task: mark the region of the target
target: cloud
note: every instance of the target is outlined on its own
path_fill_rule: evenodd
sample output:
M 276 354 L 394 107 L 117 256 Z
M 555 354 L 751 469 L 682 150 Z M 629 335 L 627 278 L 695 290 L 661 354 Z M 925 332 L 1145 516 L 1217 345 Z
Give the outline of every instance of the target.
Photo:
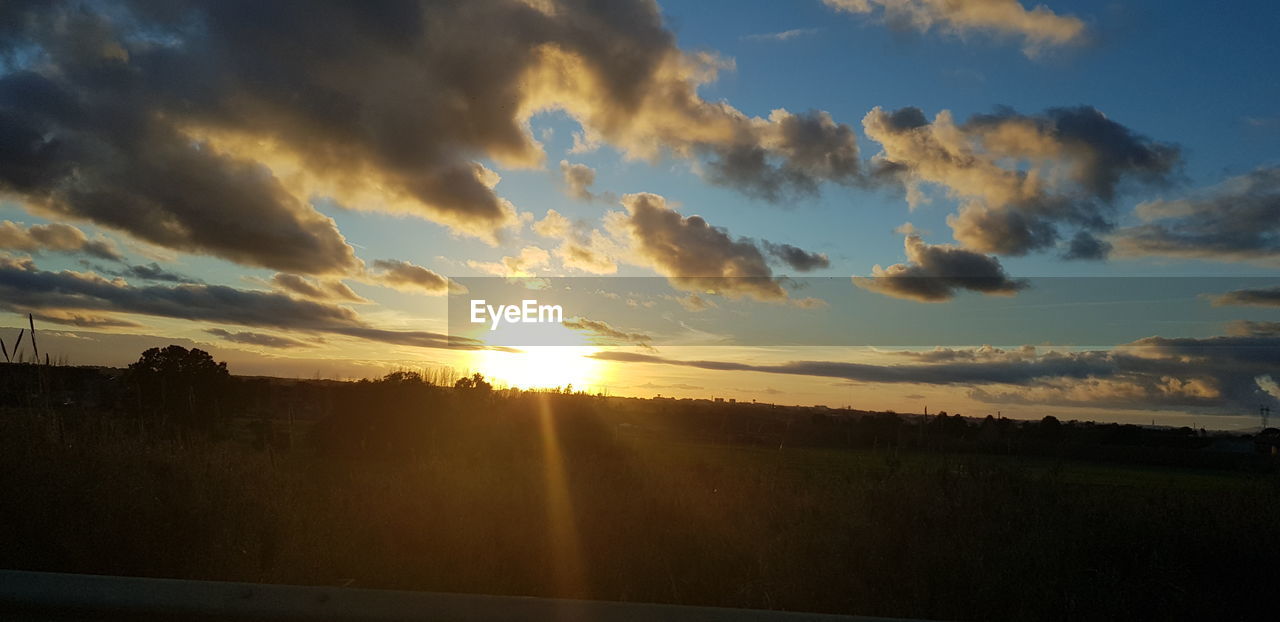
M 669 206 L 664 198 L 656 194 L 642 193 L 623 196 L 622 202 L 628 212 L 617 216 L 618 227 L 628 241 L 637 261 L 667 277 L 672 284 L 687 291 L 710 292 L 731 297 L 749 296 L 761 301 L 777 301 L 787 298 L 787 293 L 773 276 L 762 252 L 751 240 L 733 239 L 726 230 L 712 226 L 699 216 L 684 217 Z
M 204 331 L 209 334 L 234 343 L 286 349 L 286 348 L 313 347 L 312 344 L 295 339 L 281 336 L 255 332 L 231 332 L 223 329 L 211 328 Z
M 910 222 L 905 222 L 892 230 L 895 233 L 901 235 L 924 234 L 926 233 Z
M 868 14 L 880 9 L 886 22 L 893 27 L 926 32 L 934 28 L 960 36 L 973 32 L 981 32 L 995 35 L 1022 38 L 1024 54 L 1034 56 L 1046 47 L 1081 43 L 1087 34 L 1084 22 L 1074 16 L 1057 14 L 1042 4 L 1029 11 L 1017 0 L 823 0 L 826 5 L 839 11 Z
M 877 264 L 873 269 L 871 277 L 853 277 L 854 284 L 862 288 L 894 297 L 923 302 L 941 302 L 950 300 L 962 289 L 996 295 L 1012 295 L 1028 286 L 1027 282 L 1010 278 L 997 259 L 950 245 L 933 245 L 925 243 L 917 234 L 907 235 L 904 244 L 908 262 L 883 268 Z
M 778 244 L 765 241 L 761 244 L 769 254 L 795 270 L 802 272 L 807 272 L 817 269 L 830 267 L 830 261 L 826 254 L 807 251 L 789 244 Z
M 798 28 L 777 32 L 746 35 L 742 37 L 742 40 L 756 42 L 783 42 L 798 38 L 811 36 L 820 32 L 820 28 Z
M 1280 322 L 1273 322 L 1242 320 L 1236 320 L 1227 324 L 1227 333 L 1229 336 L 1252 337 L 1276 337 L 1280 338 Z
M 562 181 L 568 195 L 573 198 L 585 201 L 592 201 L 596 196 L 591 192 L 590 188 L 595 182 L 595 170 L 584 164 L 572 164 L 565 160 L 560 160 L 560 166 Z
M 683 383 L 667 384 L 656 384 L 652 382 L 647 382 L 644 384 L 634 385 L 630 388 L 643 389 L 675 389 L 691 391 L 698 391 L 705 390 L 705 388 L 701 386 L 687 384 Z
M 126 264 L 120 267 L 106 266 L 81 259 L 80 265 L 86 268 L 106 275 L 151 281 L 175 283 L 201 283 L 201 280 L 178 273 L 165 268 L 154 262 L 147 264 L 130 265 Z
M 1280 400 L 1280 385 L 1269 375 L 1260 375 L 1254 379 L 1258 387 L 1264 392 L 1276 400 Z
M 598 234 L 594 231 L 588 243 L 567 242 L 559 247 L 556 252 L 562 263 L 567 269 L 574 269 L 594 274 L 612 274 L 617 272 L 617 265 L 607 252 L 598 249 L 603 245 Z
M 370 273 L 370 277 L 376 283 L 404 291 L 411 291 L 435 295 L 447 294 L 453 284 L 449 279 L 431 270 L 407 261 L 395 260 L 377 260 L 373 262 L 374 270 Z
M 960 385 L 991 383 L 1022 383 L 1046 377 L 1067 377 L 1086 378 L 1092 375 L 1110 373 L 1112 366 L 1106 355 L 1077 356 L 1048 353 L 1033 361 L 1006 361 L 884 365 L 830 361 L 793 361 L 774 364 L 756 364 L 728 361 L 670 359 L 656 355 L 625 352 L 608 351 L 594 354 L 593 358 L 620 362 L 657 363 L 723 371 L 744 371 L 837 378 L 861 382 Z
M 1139 205 L 1134 211 L 1143 224 L 1117 230 L 1112 239 L 1118 255 L 1129 257 L 1150 256 L 1256 262 L 1271 265 L 1280 262 L 1280 167 L 1261 168 L 1230 179 L 1216 187 L 1179 199 L 1150 201 Z
M 827 112 L 816 111 L 794 114 L 781 109 L 772 111 L 768 120 L 752 119 L 743 130 L 752 136 L 750 140 L 741 139 L 729 144 L 713 147 L 717 157 L 708 163 L 706 177 L 715 183 L 736 189 L 750 196 L 774 202 L 817 193 L 819 182 L 829 181 L 847 185 L 862 183 L 859 152 L 854 131 L 848 125 L 835 122 Z
M 1006 255 L 1021 255 L 1057 244 L 1062 226 L 1093 232 L 1104 232 L 1113 229 L 1113 199 L 1127 184 L 1165 184 L 1181 164 L 1179 148 L 1140 136 L 1091 107 L 1053 108 L 1039 115 L 1026 115 L 1007 109 L 973 117 L 959 125 L 945 109 L 930 122 L 918 108 L 905 108 L 891 112 L 876 107 L 863 120 L 865 133 L 883 147 L 873 160 L 873 176 L 903 184 L 912 208 L 928 201 L 927 187 L 936 186 L 961 203 L 959 211 L 946 219 L 957 241 L 973 251 Z
M 1236 290 L 1213 297 L 1211 302 L 1215 306 L 1251 306 L 1280 307 L 1280 286 L 1267 288 L 1255 288 Z
M 18 223 L 5 220 L 0 222 L 0 249 L 33 252 L 45 251 L 72 254 L 82 254 L 106 260 L 119 261 L 124 258 L 111 242 L 105 239 L 91 240 L 78 228 L 62 223 L 54 223 L 25 227 Z
M 718 307 L 714 301 L 704 298 L 695 293 L 691 293 L 681 297 L 674 297 L 672 298 L 686 310 L 692 312 L 699 312 Z
M 617 272 L 617 264 L 613 257 L 616 253 L 615 245 L 604 234 L 597 230 L 585 232 L 583 226 L 572 222 L 554 209 L 549 209 L 543 219 L 532 224 L 534 232 L 541 236 L 561 240 L 562 244 L 554 252 L 566 269 L 577 270 L 594 274 L 612 274 Z
M 1099 260 L 1106 259 L 1113 247 L 1111 243 L 1100 239 L 1087 231 L 1082 230 L 1077 232 L 1068 244 L 1062 258 L 1068 260 Z
M 627 344 L 651 347 L 652 337 L 647 334 L 639 332 L 630 332 L 618 329 L 608 324 L 607 322 L 580 317 L 576 317 L 562 322 L 565 327 L 585 332 L 595 337 L 602 339 L 602 345 L 612 345 Z
M 310 299 L 324 301 L 343 301 L 367 304 L 368 300 L 360 296 L 344 283 L 337 280 L 314 280 L 292 274 L 277 273 L 272 278 L 270 283 L 275 287 Z
M 811 376 L 869 383 L 970 387 L 970 398 L 996 403 L 1054 404 L 1140 408 L 1184 407 L 1229 415 L 1256 408 L 1259 401 L 1280 403 L 1280 399 L 1268 393 L 1255 379 L 1272 372 L 1280 361 L 1280 337 L 1238 337 L 1222 336 L 1202 339 L 1149 337 L 1109 350 L 1069 352 L 1052 351 L 1038 352 L 1031 346 L 1006 351 L 988 346 L 967 351 L 943 349 L 932 353 L 917 353 L 912 363 L 881 364 L 815 360 L 804 360 L 765 364 L 731 361 L 674 359 L 655 355 L 625 352 L 599 352 L 591 357 L 615 362 L 661 364 L 711 370 Z
M 179 283 L 198 283 L 199 280 L 162 268 L 159 264 L 153 262 L 149 264 L 137 265 L 130 265 L 117 272 L 112 273 L 117 276 L 131 277 L 144 280 Z
M 103 59 L 59 59 L 60 47 L 48 61 L 60 71 L 47 75 L 19 70 L 0 77 L 0 135 L 7 147 L 0 154 L 0 191 L 20 197 L 28 207 L 61 218 L 87 219 L 165 248 L 216 255 L 241 263 L 307 273 L 347 272 L 359 263 L 332 221 L 289 192 L 264 166 L 183 136 L 175 128 L 161 124 L 144 85 L 127 83 L 132 74 Z M 68 82 L 70 75 L 108 81 L 99 89 L 90 90 Z M 82 36 L 78 26 L 89 17 L 69 20 L 67 36 Z
M 1165 408 L 1177 406 L 1211 408 L 1218 403 L 1222 396 L 1220 389 L 1212 380 L 1200 378 L 1182 379 L 1171 376 L 1140 376 L 1140 377 L 1067 379 L 1047 378 L 1032 385 L 1009 390 L 982 388 L 972 389 L 966 393 L 971 399 L 994 404 L 1049 405 L 1135 408 Z
M 281 293 L 234 289 L 226 286 L 197 284 L 134 286 L 118 279 L 109 280 L 96 274 L 70 271 L 53 272 L 40 270 L 32 261 L 0 258 L 0 307 L 21 312 L 32 310 L 51 313 L 88 312 L 124 313 L 286 330 L 343 335 L 393 344 L 435 348 L 474 347 L 469 341 L 455 339 L 452 345 L 446 335 L 421 331 L 392 331 L 369 326 L 352 309 L 323 302 L 298 299 Z
M 831 305 L 826 300 L 814 297 L 807 297 L 805 298 L 793 299 L 792 303 L 794 307 L 811 310 L 816 309 L 827 308 Z
M 1260 129 L 1280 127 L 1280 117 L 1274 116 L 1265 117 L 1247 116 L 1241 118 L 1242 122 L 1252 128 L 1258 128 Z
M 507 168 L 542 168 L 547 155 L 528 125 L 533 114 L 561 110 L 580 124 L 582 142 L 608 142 L 629 158 L 653 161 L 665 156 L 708 162 L 709 179 L 765 198 L 781 198 L 788 190 L 811 191 L 824 181 L 848 183 L 856 177 L 856 146 L 852 129 L 821 112 L 750 117 L 724 102 L 703 100 L 697 90 L 732 63 L 705 52 L 680 51 L 656 4 L 648 0 L 544 3 L 447 1 L 378 3 L 313 2 L 270 6 L 236 2 L 190 2 L 162 8 L 148 3 L 104 4 L 69 2 L 25 3 L 8 14 L 0 54 L 14 61 L 0 81 L 0 189 L 42 213 L 89 220 L 159 246 L 297 274 L 355 276 L 363 268 L 334 222 L 311 206 L 313 197 L 331 198 L 346 207 L 415 215 L 491 242 L 520 222 L 515 207 L 495 189 L 501 177 L 481 161 Z
M 524 277 L 535 276 L 533 271 L 547 266 L 551 255 L 544 249 L 534 246 L 529 246 L 522 249 L 518 255 L 512 256 L 504 256 L 499 262 L 484 262 L 469 260 L 466 264 L 473 269 L 496 276 L 511 277 Z
M 563 238 L 569 235 L 574 229 L 573 223 L 567 218 L 554 209 L 548 209 L 545 217 L 541 220 L 534 223 L 533 229 L 538 235 L 551 238 Z
M 108 315 L 88 314 L 51 309 L 39 312 L 30 311 L 36 321 L 53 323 L 88 328 L 128 328 L 141 327 L 143 324 Z

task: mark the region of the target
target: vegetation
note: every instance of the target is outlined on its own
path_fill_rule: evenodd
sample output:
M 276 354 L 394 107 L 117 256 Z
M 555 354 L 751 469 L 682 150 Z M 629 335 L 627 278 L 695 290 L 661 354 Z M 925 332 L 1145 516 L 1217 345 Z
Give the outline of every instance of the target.
M 931 418 L 697 401 L 620 399 L 563 392 L 496 390 L 482 377 L 405 371 L 358 383 L 236 378 L 198 352 L 149 351 L 127 372 L 46 367 L 47 390 L 59 397 L 27 404 L 5 397 L 0 419 L 0 567 L 130 575 L 590 598 L 950 619 L 1268 618 L 1269 565 L 1280 552 L 1280 486 L 1268 455 L 1214 455 L 1198 432 L 1058 422 L 970 421 L 955 415 Z M 0 378 L 11 389 L 35 366 L 8 365 Z

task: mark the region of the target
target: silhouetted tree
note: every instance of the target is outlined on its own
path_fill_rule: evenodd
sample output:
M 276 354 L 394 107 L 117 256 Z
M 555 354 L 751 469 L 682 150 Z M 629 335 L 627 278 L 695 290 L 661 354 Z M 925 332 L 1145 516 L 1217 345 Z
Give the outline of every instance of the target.
M 126 382 L 136 393 L 137 406 L 146 414 L 157 416 L 163 421 L 172 419 L 181 423 L 198 427 L 210 427 L 220 415 L 219 401 L 231 380 L 225 362 L 216 362 L 211 355 L 200 349 L 187 349 L 177 345 L 171 345 L 164 348 L 152 348 L 143 352 L 139 360 L 129 365 L 125 375 Z
M 419 384 L 428 383 L 419 372 L 413 371 L 397 371 L 386 374 L 380 382 L 396 384 Z
M 1042 439 L 1052 442 L 1056 442 L 1062 439 L 1063 431 L 1063 426 L 1059 419 L 1051 415 L 1047 415 L 1038 423 L 1037 430 Z
M 488 393 L 492 388 L 492 384 L 486 381 L 481 373 L 478 372 L 469 377 L 464 377 L 457 380 L 454 385 L 455 389 L 471 390 Z

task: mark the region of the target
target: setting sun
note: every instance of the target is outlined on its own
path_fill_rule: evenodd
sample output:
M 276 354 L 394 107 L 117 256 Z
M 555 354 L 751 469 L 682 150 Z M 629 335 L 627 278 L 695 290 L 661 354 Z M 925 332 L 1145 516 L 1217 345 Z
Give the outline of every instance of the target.
M 475 366 L 482 374 L 498 383 L 522 389 L 540 389 L 560 387 L 571 385 L 578 390 L 598 391 L 603 377 L 602 362 L 589 357 L 599 351 L 594 346 L 536 346 L 524 348 L 519 352 L 488 350 L 476 352 Z

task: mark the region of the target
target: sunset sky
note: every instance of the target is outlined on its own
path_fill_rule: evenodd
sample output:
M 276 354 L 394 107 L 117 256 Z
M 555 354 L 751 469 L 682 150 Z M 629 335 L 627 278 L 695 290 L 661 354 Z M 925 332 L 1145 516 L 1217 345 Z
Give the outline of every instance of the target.
M 1049 2 L 922 0 L 668 1 L 485 0 L 428 2 L 0 2 L 0 303 L 7 346 L 34 313 L 42 349 L 73 364 L 125 365 L 147 347 L 175 343 L 207 349 L 236 373 L 349 379 L 436 365 L 479 370 L 511 386 L 574 386 L 618 395 L 711 397 L 917 412 L 922 409 L 1239 428 L 1255 424 L 1259 405 L 1280 406 L 1280 29 L 1280 9 L 1270 2 Z M 448 290 L 464 299 L 490 286 L 563 299 L 568 317 L 556 346 L 527 348 L 472 332 L 462 343 Z

